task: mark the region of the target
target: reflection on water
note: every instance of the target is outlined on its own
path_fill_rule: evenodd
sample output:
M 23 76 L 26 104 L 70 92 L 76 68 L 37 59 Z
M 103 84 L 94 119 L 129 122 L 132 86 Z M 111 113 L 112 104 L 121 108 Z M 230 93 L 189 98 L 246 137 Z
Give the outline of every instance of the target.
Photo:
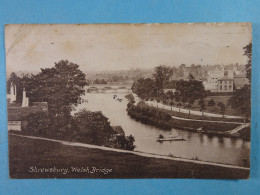
M 218 162 L 243 166 L 243 159 L 247 158 L 249 163 L 250 153 L 250 142 L 244 141 L 240 139 L 236 139 L 230 138 L 213 136 L 175 129 L 168 131 L 161 130 L 155 127 L 143 124 L 132 119 L 127 114 L 126 109 L 128 101 L 125 98 L 126 93 L 117 93 L 117 96 L 124 100 L 121 102 L 116 101 L 113 97 L 114 93 L 87 93 L 84 98 L 89 101 L 78 106 L 76 110 L 86 108 L 92 111 L 101 111 L 105 116 L 109 118 L 111 125 L 121 125 L 127 135 L 132 134 L 135 139 L 136 151 L 139 151 L 157 154 L 168 155 L 191 159 L 197 159 L 205 161 Z M 175 136 L 183 136 L 187 141 L 157 142 L 156 139 L 160 133 L 167 137 L 171 134 Z

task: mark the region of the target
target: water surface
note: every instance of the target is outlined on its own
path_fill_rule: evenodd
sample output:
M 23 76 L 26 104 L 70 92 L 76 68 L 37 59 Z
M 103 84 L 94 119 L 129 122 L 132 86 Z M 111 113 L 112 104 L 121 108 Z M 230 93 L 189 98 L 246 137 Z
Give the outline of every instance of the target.
M 129 93 L 112 92 L 108 93 L 88 93 L 83 97 L 87 101 L 76 108 L 78 110 L 85 108 L 91 111 L 101 111 L 109 120 L 112 125 L 120 125 L 124 130 L 126 135 L 133 135 L 135 139 L 135 144 L 136 146 L 135 151 L 139 151 L 163 155 L 192 159 L 198 159 L 204 161 L 216 162 L 243 166 L 243 159 L 247 157 L 248 161 L 247 166 L 249 166 L 250 150 L 250 142 L 235 138 L 229 138 L 213 136 L 175 129 L 174 128 L 169 131 L 161 130 L 155 127 L 138 122 L 128 116 L 126 110 L 128 101 L 124 96 Z M 167 137 L 170 135 L 182 137 L 188 141 L 157 142 L 156 139 L 160 133 Z M 115 95 L 123 100 L 121 103 L 112 97 Z

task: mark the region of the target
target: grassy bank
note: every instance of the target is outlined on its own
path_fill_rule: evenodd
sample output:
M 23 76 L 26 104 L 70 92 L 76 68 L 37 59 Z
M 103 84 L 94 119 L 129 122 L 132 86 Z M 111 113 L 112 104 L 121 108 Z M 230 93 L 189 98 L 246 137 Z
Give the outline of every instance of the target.
M 171 118 L 172 119 L 171 115 L 157 109 L 150 107 L 146 107 L 136 106 L 130 103 L 128 103 L 127 108 L 128 115 L 132 118 L 145 124 L 155 126 L 162 129 L 169 130 L 173 127 L 172 126 L 170 123 Z
M 157 108 L 157 109 L 162 110 L 170 114 L 170 115 L 182 118 L 184 118 L 198 120 L 204 120 L 217 121 L 234 122 L 239 122 L 243 123 L 244 121 L 244 119 L 239 119 L 227 118 L 221 117 L 223 118 L 215 117 L 205 116 L 205 115 L 203 116 L 190 114 L 179 112 L 168 110 L 166 110 L 161 108 Z M 186 109 L 188 108 L 183 108 Z M 143 106 L 145 106 L 144 104 Z M 182 109 L 181 107 L 180 109 Z
M 194 163 L 152 158 L 138 156 L 133 154 L 121 153 L 72 146 L 66 146 L 61 144 L 48 141 L 36 140 L 9 135 L 9 153 L 10 175 L 11 178 L 195 178 L 234 179 L 249 178 L 249 171 L 236 169 L 219 167 L 210 165 L 202 165 Z M 45 168 L 67 169 L 71 171 L 64 175 L 60 172 L 53 173 L 41 172 L 29 172 L 30 167 Z M 90 170 L 94 169 L 91 167 L 111 169 L 113 170 L 106 174 L 99 172 L 90 173 L 86 172 L 73 172 L 71 167 L 78 168 L 84 167 L 85 169 L 89 168 Z
M 205 109 L 206 109 L 205 111 L 210 113 L 221 114 L 221 110 L 219 106 L 216 105 L 220 102 L 221 102 L 225 105 L 226 111 L 225 109 L 225 114 L 230 115 L 240 116 L 242 113 L 237 109 L 233 109 L 228 103 L 229 100 L 231 96 L 229 95 L 225 95 L 221 94 L 219 95 L 209 96 L 205 98 L 204 97 Z M 147 100 L 154 100 L 159 101 L 159 102 L 169 106 L 173 105 L 176 107 L 178 104 L 178 107 L 186 109 L 188 105 L 179 101 L 178 102 L 174 99 L 165 99 L 158 97 L 148 97 L 144 99 Z M 194 110 L 200 110 L 200 108 L 199 99 L 198 99 L 194 101 L 194 102 L 191 109 Z M 212 99 L 215 103 L 215 104 L 210 106 L 209 107 L 208 102 Z
M 174 119 L 171 116 L 170 112 L 157 108 L 148 106 L 141 102 L 136 106 L 132 105 L 128 105 L 128 114 L 133 118 L 141 122 L 159 127 L 167 127 L 168 129 L 172 127 L 189 130 L 193 130 L 196 131 L 197 129 L 203 127 L 201 128 L 205 131 L 212 132 L 223 132 L 234 129 L 235 128 L 240 125 L 236 124 L 229 124 L 216 122 L 198 121 L 189 121 Z
M 159 108 L 148 106 L 142 102 L 139 102 L 136 106 L 130 103 L 128 105 L 127 111 L 129 116 L 134 119 L 145 124 L 155 126 L 162 129 L 169 130 L 173 128 L 197 132 L 198 129 L 202 128 L 203 133 L 212 135 L 228 137 L 238 137 L 245 140 L 250 141 L 250 128 L 243 129 L 237 134 L 230 134 L 226 133 L 226 132 L 235 128 L 239 126 L 240 124 L 225 123 L 217 122 L 182 120 L 173 118 L 170 116 L 174 116 L 171 111 L 167 111 Z M 184 116 L 178 116 L 176 117 L 187 118 Z

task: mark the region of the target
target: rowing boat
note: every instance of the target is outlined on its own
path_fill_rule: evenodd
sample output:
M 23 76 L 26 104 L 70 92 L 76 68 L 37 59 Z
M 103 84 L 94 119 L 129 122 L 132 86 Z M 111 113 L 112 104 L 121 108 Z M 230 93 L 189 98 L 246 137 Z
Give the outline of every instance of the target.
M 186 139 L 182 138 L 157 138 L 158 143 L 159 142 L 166 141 L 188 141 Z

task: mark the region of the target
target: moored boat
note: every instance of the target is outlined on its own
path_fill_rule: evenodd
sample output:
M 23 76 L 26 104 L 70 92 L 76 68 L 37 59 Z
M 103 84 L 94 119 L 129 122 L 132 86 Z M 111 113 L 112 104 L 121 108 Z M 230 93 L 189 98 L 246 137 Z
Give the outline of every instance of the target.
M 165 137 L 161 134 L 160 133 L 159 138 L 158 136 L 156 140 L 159 142 L 166 141 L 188 141 L 182 137 L 184 136 L 180 137 L 174 137 L 171 135 L 170 134 L 169 138 L 163 138 Z
M 188 141 L 186 139 L 182 138 L 157 138 L 158 143 L 159 142 L 166 141 Z

